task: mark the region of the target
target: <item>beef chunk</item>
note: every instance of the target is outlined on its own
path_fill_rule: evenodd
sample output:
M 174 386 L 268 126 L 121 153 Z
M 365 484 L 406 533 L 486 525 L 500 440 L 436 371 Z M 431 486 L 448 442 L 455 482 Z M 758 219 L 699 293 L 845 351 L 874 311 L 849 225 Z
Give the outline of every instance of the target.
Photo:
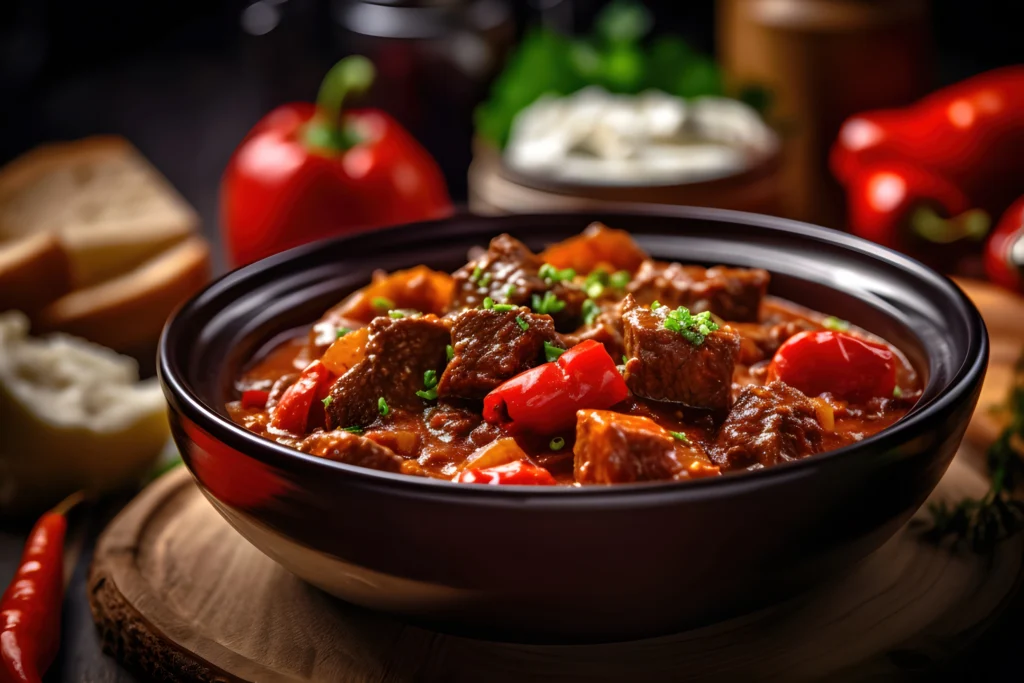
M 479 307 L 487 296 L 497 303 L 505 303 L 517 306 L 533 306 L 534 296 L 543 297 L 548 291 L 566 305 L 558 311 L 551 313 L 559 329 L 573 329 L 578 322 L 586 295 L 581 289 L 570 282 L 548 282 L 538 274 L 544 262 L 519 241 L 504 233 L 493 239 L 485 253 L 454 273 L 453 277 L 455 284 L 450 310 Z
M 570 334 L 562 335 L 564 345 L 568 348 L 588 340 L 594 340 L 602 344 L 617 364 L 624 353 L 622 318 L 616 307 L 609 307 L 595 317 L 593 322 L 578 329 Z
M 415 392 L 424 388 L 424 373 L 428 370 L 440 371 L 446 363 L 446 348 L 451 340 L 450 332 L 444 322 L 433 316 L 396 319 L 378 317 L 370 323 L 365 358 L 351 368 L 337 380 L 331 391 L 331 399 L 326 411 L 328 427 L 332 429 L 372 423 L 379 415 L 378 401 L 382 396 L 390 407 L 417 410 L 422 408 L 422 401 Z
M 659 480 L 674 480 L 718 474 L 718 469 L 695 441 L 679 439 L 649 418 L 599 410 L 582 410 L 578 412 L 574 467 L 576 482 L 592 484 L 607 484 Z
M 739 336 L 727 326 L 709 333 L 700 345 L 696 345 L 681 334 L 664 326 L 669 312 L 668 307 L 663 306 L 653 311 L 647 306 L 641 306 L 630 295 L 623 303 L 624 341 L 627 358 L 624 376 L 627 385 L 635 395 L 655 400 L 682 403 L 689 406 L 722 411 L 728 408 L 734 368 L 740 345 Z
M 777 381 L 765 386 L 748 386 L 741 393 L 720 429 L 712 455 L 713 461 L 724 469 L 746 468 L 753 466 L 770 466 L 782 462 L 805 457 L 822 451 L 824 429 L 817 419 L 815 407 L 811 400 L 798 390 L 781 382 Z
M 298 445 L 298 450 L 339 462 L 383 471 L 398 472 L 404 460 L 390 449 L 370 439 L 347 432 L 339 431 L 318 432 L 309 436 Z
M 770 277 L 767 271 L 759 269 L 746 269 L 718 266 L 706 269 L 699 266 L 690 266 L 677 263 L 664 264 L 653 261 L 645 261 L 627 288 L 641 304 L 649 304 L 656 301 L 671 307 L 685 306 L 693 312 L 709 311 L 725 320 L 732 321 L 758 321 L 760 304 L 766 292 Z
M 452 328 L 452 341 L 454 356 L 442 375 L 438 387 L 438 395 L 480 399 L 504 381 L 545 361 L 544 341 L 559 345 L 551 316 L 533 314 L 525 307 L 509 311 L 466 309 L 455 318 Z
M 737 323 L 732 326 L 741 336 L 742 341 L 739 361 L 747 366 L 771 358 L 781 345 L 791 337 L 800 332 L 821 328 L 812 323 L 799 319 L 781 322 L 773 325 L 753 323 Z

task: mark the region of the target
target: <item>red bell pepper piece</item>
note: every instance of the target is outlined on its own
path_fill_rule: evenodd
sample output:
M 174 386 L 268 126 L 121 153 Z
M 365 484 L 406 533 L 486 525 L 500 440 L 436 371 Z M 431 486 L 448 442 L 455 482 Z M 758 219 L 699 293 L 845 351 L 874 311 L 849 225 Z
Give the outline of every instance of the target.
M 588 339 L 566 351 L 554 362 L 544 364 L 526 371 L 505 382 L 488 394 L 484 400 L 483 416 L 488 422 L 507 425 L 512 430 L 552 435 L 575 427 L 577 411 L 581 409 L 600 409 L 609 408 L 628 397 L 628 390 L 613 360 L 601 343 Z
M 244 390 L 241 395 L 241 404 L 244 409 L 256 409 L 261 410 L 265 408 L 269 397 L 269 392 L 262 390 Z
M 985 257 L 985 269 L 988 276 L 992 281 L 1013 291 L 1024 293 L 1024 196 L 1022 196 L 1004 213 L 986 246 Z
M 780 346 L 769 365 L 768 381 L 780 380 L 809 396 L 830 393 L 837 398 L 857 403 L 866 401 L 873 397 L 892 397 L 896 386 L 896 359 L 892 350 L 883 345 L 867 341 L 846 333 L 831 331 L 806 331 L 793 336 Z
M 557 485 L 556 481 L 548 470 L 525 461 L 514 461 L 514 462 L 488 468 L 465 470 L 453 480 L 459 483 L 467 483 L 497 485 Z
M 375 75 L 372 65 L 363 57 L 346 57 L 325 76 L 315 106 L 306 102 L 280 106 L 257 123 L 233 154 L 221 183 L 221 220 L 231 263 L 237 267 L 307 242 L 361 229 L 448 216 L 453 211 L 442 173 L 430 155 L 390 115 L 375 109 L 342 111 L 344 98 L 368 90 Z
M 312 362 L 305 368 L 297 381 L 285 391 L 272 412 L 270 426 L 275 429 L 300 435 L 305 432 L 315 401 L 322 401 L 329 393 L 335 377 L 319 360 Z

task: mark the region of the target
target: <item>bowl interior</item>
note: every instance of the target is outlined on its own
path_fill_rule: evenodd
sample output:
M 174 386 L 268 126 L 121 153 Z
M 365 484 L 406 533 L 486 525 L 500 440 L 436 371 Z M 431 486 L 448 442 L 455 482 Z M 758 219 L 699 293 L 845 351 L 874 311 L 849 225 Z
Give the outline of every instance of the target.
M 640 245 L 656 258 L 708 265 L 722 264 L 766 268 L 772 275 L 769 293 L 827 314 L 836 315 L 883 337 L 901 349 L 926 381 L 924 396 L 905 421 L 923 410 L 976 361 L 985 335 L 974 307 L 947 278 L 904 256 L 843 233 L 776 218 L 713 209 L 663 208 L 651 212 L 611 213 L 606 212 L 488 217 L 462 215 L 441 221 L 370 232 L 304 246 L 230 273 L 185 305 L 168 326 L 162 346 L 163 376 L 177 382 L 190 401 L 227 420 L 224 405 L 231 397 L 234 380 L 254 355 L 274 340 L 305 328 L 345 295 L 367 283 L 375 269 L 393 270 L 422 264 L 449 272 L 466 263 L 469 248 L 486 245 L 491 237 L 506 231 L 536 249 L 578 233 L 595 219 L 633 233 Z M 227 429 L 245 431 L 228 423 Z

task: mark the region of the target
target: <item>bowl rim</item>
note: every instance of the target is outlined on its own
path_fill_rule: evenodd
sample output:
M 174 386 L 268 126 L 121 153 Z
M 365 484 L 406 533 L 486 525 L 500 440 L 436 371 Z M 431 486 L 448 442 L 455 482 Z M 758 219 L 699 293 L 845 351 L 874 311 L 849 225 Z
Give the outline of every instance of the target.
M 318 470 L 325 476 L 343 475 L 366 487 L 412 494 L 425 498 L 473 500 L 474 504 L 533 504 L 551 507 L 656 505 L 670 497 L 711 498 L 811 475 L 871 452 L 880 457 L 914 434 L 926 432 L 928 419 L 966 397 L 985 374 L 989 350 L 988 332 L 975 305 L 953 281 L 909 256 L 845 232 L 790 219 L 725 209 L 621 203 L 610 209 L 599 208 L 583 211 L 555 211 L 495 216 L 483 216 L 460 210 L 445 218 L 399 225 L 316 241 L 280 253 L 229 272 L 216 279 L 178 307 L 166 323 L 160 337 L 156 371 L 171 410 L 177 410 L 210 435 L 249 458 L 291 474 L 303 469 Z M 555 219 L 576 215 L 583 221 L 591 219 L 598 213 L 614 226 L 616 217 L 631 218 L 654 217 L 735 223 L 826 243 L 878 260 L 928 283 L 932 289 L 942 291 L 968 318 L 967 350 L 951 380 L 920 410 L 912 409 L 906 416 L 889 427 L 861 441 L 843 447 L 761 469 L 731 473 L 726 476 L 674 482 L 647 482 L 601 486 L 469 486 L 446 480 L 379 471 L 309 455 L 257 435 L 209 408 L 181 375 L 172 346 L 179 328 L 197 309 L 201 297 L 218 289 L 230 288 L 264 270 L 301 259 L 326 247 L 371 234 L 383 239 L 410 230 L 424 230 L 462 220 L 486 221 L 495 225 L 494 235 L 514 229 L 517 221 Z

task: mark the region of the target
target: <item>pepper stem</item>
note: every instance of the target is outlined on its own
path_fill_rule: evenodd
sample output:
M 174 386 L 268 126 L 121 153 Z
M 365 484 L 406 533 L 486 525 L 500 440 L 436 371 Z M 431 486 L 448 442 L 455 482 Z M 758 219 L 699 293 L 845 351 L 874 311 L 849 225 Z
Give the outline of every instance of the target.
M 312 147 L 333 151 L 343 151 L 349 149 L 360 141 L 359 136 L 345 124 L 342 118 L 342 107 L 347 98 L 364 93 L 371 87 L 375 77 L 375 70 L 371 62 L 363 56 L 355 55 L 342 59 L 330 69 L 322 81 L 316 100 L 316 114 L 306 127 L 304 134 L 306 143 Z
M 63 500 L 50 510 L 51 514 L 65 515 L 73 508 L 85 500 L 85 493 L 81 490 L 73 493 Z
M 914 233 L 920 237 L 930 242 L 940 244 L 949 244 L 965 238 L 977 241 L 982 239 L 989 230 L 991 221 L 989 215 L 985 211 L 978 209 L 971 209 L 956 216 L 947 218 L 940 215 L 934 207 L 925 205 L 916 208 L 910 218 L 910 225 Z

